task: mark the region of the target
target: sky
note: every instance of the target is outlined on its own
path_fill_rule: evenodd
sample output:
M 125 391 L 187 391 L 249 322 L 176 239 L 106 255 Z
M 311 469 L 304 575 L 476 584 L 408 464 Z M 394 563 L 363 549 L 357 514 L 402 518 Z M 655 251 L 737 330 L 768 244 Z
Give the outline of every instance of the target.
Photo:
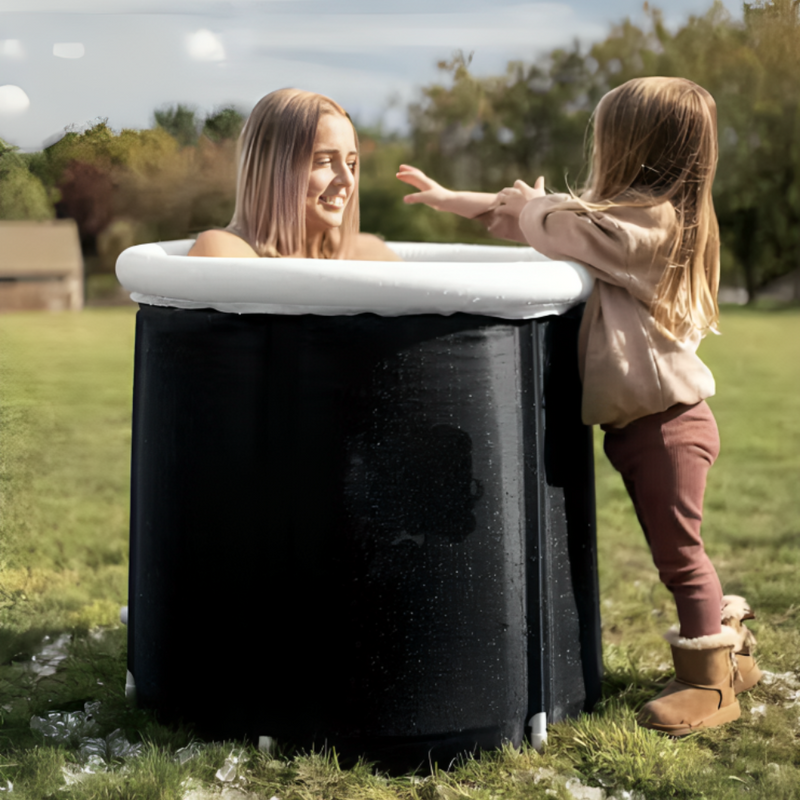
M 566 0 L 562 2 L 522 2 L 511 0 L 304 0 L 0 0 L 0 138 L 29 152 L 57 140 L 67 128 L 80 130 L 104 117 L 113 129 L 151 127 L 155 109 L 178 103 L 194 106 L 201 116 L 231 103 L 247 113 L 262 95 L 280 87 L 293 86 L 332 96 L 362 125 L 382 124 L 388 130 L 404 130 L 406 105 L 419 96 L 420 88 L 443 78 L 436 65 L 459 51 L 473 54 L 471 70 L 479 75 L 502 74 L 509 60 L 531 61 L 555 47 L 601 40 L 625 17 L 642 24 L 646 19 L 642 0 Z M 671 29 L 708 10 L 712 0 L 670 0 L 659 4 Z M 742 18 L 742 0 L 722 0 L 733 18 Z

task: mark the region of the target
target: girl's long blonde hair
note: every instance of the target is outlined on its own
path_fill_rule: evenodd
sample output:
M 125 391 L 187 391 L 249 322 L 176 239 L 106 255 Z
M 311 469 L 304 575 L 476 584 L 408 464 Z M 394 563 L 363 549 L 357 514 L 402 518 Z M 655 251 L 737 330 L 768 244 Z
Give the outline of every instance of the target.
M 658 285 L 651 310 L 660 329 L 671 339 L 682 339 L 694 332 L 716 331 L 719 318 L 717 299 L 719 280 L 719 230 L 712 197 L 712 187 L 718 156 L 716 106 L 710 94 L 697 84 L 682 78 L 646 77 L 630 80 L 606 94 L 595 109 L 591 166 L 584 199 L 579 201 L 584 208 L 600 210 L 613 206 L 645 207 L 669 201 L 675 210 L 674 242 L 669 257 L 669 264 Z
M 235 211 L 228 228 L 249 243 L 260 256 L 277 257 L 294 255 L 309 256 L 306 234 L 305 203 L 313 154 L 313 147 L 320 117 L 324 114 L 337 114 L 349 119 L 343 108 L 326 96 L 295 89 L 281 89 L 266 95 L 256 105 L 243 128 L 239 143 L 237 186 Z M 359 230 L 358 165 L 357 161 L 354 191 L 343 213 L 343 220 L 338 237 L 323 236 L 320 255 L 327 258 L 342 258 Z

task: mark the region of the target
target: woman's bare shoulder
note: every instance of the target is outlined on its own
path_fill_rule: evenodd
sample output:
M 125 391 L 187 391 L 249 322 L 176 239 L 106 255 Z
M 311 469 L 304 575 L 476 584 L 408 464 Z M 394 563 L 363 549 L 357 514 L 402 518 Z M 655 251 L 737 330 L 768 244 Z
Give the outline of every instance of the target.
M 400 257 L 389 248 L 381 238 L 373 234 L 359 233 L 352 247 L 352 253 L 349 257 L 355 260 L 384 261 L 403 261 Z
M 212 229 L 199 234 L 194 245 L 188 252 L 188 256 L 240 258 L 255 258 L 259 257 L 252 247 L 240 237 L 226 230 Z

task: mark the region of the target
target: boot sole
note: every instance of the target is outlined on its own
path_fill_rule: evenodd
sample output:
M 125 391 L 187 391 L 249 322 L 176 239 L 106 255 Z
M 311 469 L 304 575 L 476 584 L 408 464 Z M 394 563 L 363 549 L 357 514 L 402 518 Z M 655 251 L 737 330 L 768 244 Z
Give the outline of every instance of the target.
M 716 727 L 735 720 L 741 716 L 740 703 L 736 700 L 731 704 L 724 707 L 695 725 L 685 724 L 668 725 L 637 720 L 638 724 L 643 727 L 659 731 L 674 737 L 684 736 L 702 729 Z

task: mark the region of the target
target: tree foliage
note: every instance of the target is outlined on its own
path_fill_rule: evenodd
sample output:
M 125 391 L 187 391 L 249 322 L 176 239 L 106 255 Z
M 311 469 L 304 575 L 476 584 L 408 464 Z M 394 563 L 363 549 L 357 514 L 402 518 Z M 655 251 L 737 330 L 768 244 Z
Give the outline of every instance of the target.
M 237 140 L 245 121 L 245 116 L 236 107 L 228 106 L 219 110 L 206 117 L 201 133 L 213 142 L 218 143 L 227 140 Z
M 531 182 L 543 174 L 550 190 L 579 190 L 586 176 L 586 133 L 593 109 L 604 93 L 632 77 L 657 74 L 687 77 L 710 89 L 717 102 L 721 154 L 714 195 L 723 238 L 723 273 L 727 280 L 744 283 L 752 296 L 760 286 L 800 265 L 800 0 L 760 0 L 745 4 L 744 21 L 733 21 L 719 2 L 675 31 L 667 29 L 658 10 L 650 8 L 647 24 L 639 27 L 626 20 L 613 27 L 607 37 L 586 49 L 578 45 L 557 49 L 532 62 L 510 62 L 503 76 L 477 77 L 469 71 L 469 58 L 459 55 L 440 63 L 444 80 L 423 88 L 409 111 L 410 134 L 404 139 L 375 130 L 361 130 L 361 229 L 395 239 L 438 241 L 485 241 L 490 237 L 474 223 L 402 202 L 409 188 L 394 178 L 399 163 L 413 163 L 447 186 L 494 192 L 520 178 Z M 19 154 L 0 146 L 0 216 L 35 217 L 51 215 L 54 202 L 59 213 L 77 219 L 86 250 L 99 253 L 101 268 L 110 269 L 120 246 L 153 239 L 181 238 L 203 228 L 228 224 L 234 207 L 236 141 L 245 117 L 233 107 L 223 107 L 201 119 L 193 108 L 181 104 L 156 111 L 153 130 L 113 132 L 103 119 L 82 133 L 73 131 L 39 154 Z
M 189 106 L 179 104 L 154 111 L 154 118 L 156 126 L 167 132 L 183 147 L 193 145 L 197 142 L 201 125 L 195 110 Z
M 768 281 L 800 265 L 800 23 L 797 0 L 764 0 L 745 4 L 744 22 L 734 22 L 719 2 L 704 15 L 695 16 L 674 33 L 667 29 L 658 10 L 650 9 L 648 26 L 640 28 L 627 21 L 615 26 L 607 38 L 584 53 L 577 44 L 570 50 L 556 50 L 532 64 L 511 63 L 503 77 L 478 79 L 469 73 L 467 60 L 460 56 L 439 66 L 450 76 L 449 85 L 437 84 L 423 89 L 421 100 L 411 108 L 413 161 L 447 186 L 494 191 L 520 178 L 530 182 L 542 174 L 551 190 L 579 189 L 586 176 L 585 131 L 593 108 L 605 92 L 634 77 L 650 75 L 682 76 L 705 86 L 716 98 L 720 138 L 720 159 L 714 193 L 723 239 L 723 272 L 728 280 L 743 281 L 751 296 Z
M 44 220 L 54 217 L 54 211 L 46 190 L 41 181 L 30 172 L 23 156 L 16 152 L 16 148 L 12 147 L 0 139 L 0 220 L 19 220 L 23 219 Z
M 361 160 L 359 189 L 361 230 L 377 234 L 390 241 L 470 241 L 459 237 L 458 228 L 460 220 L 452 215 L 437 215 L 420 206 L 406 206 L 403 200 L 409 188 L 394 177 L 399 165 L 412 159 L 409 143 L 396 137 L 383 135 L 379 130 L 360 130 L 359 135 Z
M 42 152 L 31 155 L 28 161 L 29 174 L 50 190 L 58 215 L 76 219 L 89 271 L 112 271 L 120 250 L 139 242 L 186 237 L 189 232 L 227 223 L 232 215 L 235 183 L 235 142 L 227 138 L 215 143 L 203 136 L 193 146 L 185 147 L 163 127 L 114 132 L 103 119 L 82 133 L 71 132 Z

